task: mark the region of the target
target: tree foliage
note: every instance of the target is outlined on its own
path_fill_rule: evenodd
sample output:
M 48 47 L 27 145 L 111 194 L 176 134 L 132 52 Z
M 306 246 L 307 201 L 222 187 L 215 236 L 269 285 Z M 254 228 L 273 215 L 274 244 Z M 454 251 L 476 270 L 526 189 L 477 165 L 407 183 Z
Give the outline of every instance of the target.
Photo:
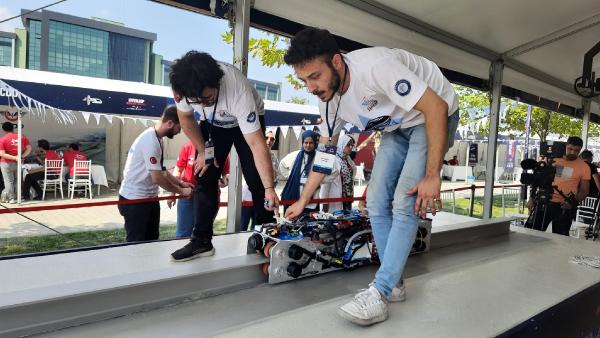
M 296 96 L 293 96 L 285 102 L 290 103 L 291 103 L 303 105 L 307 105 L 309 102 L 308 98 Z
M 266 33 L 268 37 L 260 38 L 251 38 L 248 43 L 249 53 L 253 58 L 258 58 L 261 62 L 263 66 L 280 68 L 284 63 L 285 47 L 289 46 L 289 39 L 272 33 Z M 304 88 L 303 83 L 297 80 L 292 74 L 286 75 L 286 80 L 297 90 Z M 233 44 L 233 36 L 231 32 L 226 32 L 221 35 L 223 41 L 229 44 Z
M 490 118 L 489 114 L 490 100 L 488 93 L 465 87 L 459 86 L 455 86 L 460 102 L 460 125 L 465 126 L 472 125 L 475 132 L 481 135 L 489 135 Z M 550 134 L 555 134 L 561 139 L 572 135 L 577 136 L 581 136 L 582 132 L 582 121 L 559 113 L 550 111 L 536 106 L 531 106 L 531 134 L 536 135 L 541 141 L 545 141 Z M 501 112 L 501 119 L 499 127 L 499 132 L 508 133 L 509 137 L 522 136 L 526 134 L 526 123 L 529 106 L 525 104 L 508 99 L 502 98 L 501 102 L 505 105 L 504 112 Z M 598 125 L 594 124 L 590 124 L 588 135 L 592 137 L 600 135 L 600 129 Z

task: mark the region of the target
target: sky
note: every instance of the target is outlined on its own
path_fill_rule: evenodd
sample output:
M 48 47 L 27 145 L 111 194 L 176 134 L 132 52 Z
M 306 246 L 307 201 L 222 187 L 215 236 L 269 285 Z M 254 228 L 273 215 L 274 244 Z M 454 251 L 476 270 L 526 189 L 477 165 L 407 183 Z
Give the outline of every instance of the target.
M 192 49 L 208 52 L 217 60 L 232 63 L 233 54 L 232 45 L 227 45 L 221 38 L 221 34 L 229 30 L 227 20 L 218 19 L 146 0 L 104 0 L 100 1 L 80 0 L 68 0 L 62 3 L 46 8 L 48 10 L 86 18 L 96 17 L 124 23 L 126 27 L 157 33 L 157 40 L 154 44 L 153 52 L 162 55 L 165 60 L 173 60 Z M 274 83 L 282 82 L 282 101 L 286 101 L 293 96 L 306 97 L 310 104 L 317 105 L 317 98 L 303 90 L 296 92 L 284 77 L 288 74 L 293 74 L 293 68 L 284 66 L 278 69 L 262 66 L 260 60 L 250 58 L 247 78 Z M 0 0 L 0 21 L 18 14 L 24 9 L 32 10 L 55 2 L 55 0 Z M 21 18 L 17 18 L 0 24 L 0 31 L 14 32 L 14 28 L 23 28 Z M 266 36 L 265 32 L 251 28 L 250 37 L 258 38 Z

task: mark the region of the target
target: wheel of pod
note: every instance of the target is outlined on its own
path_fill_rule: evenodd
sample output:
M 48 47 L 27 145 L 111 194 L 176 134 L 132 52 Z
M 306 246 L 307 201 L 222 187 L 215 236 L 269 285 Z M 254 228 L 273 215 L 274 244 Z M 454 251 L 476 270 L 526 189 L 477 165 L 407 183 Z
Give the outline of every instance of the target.
M 271 256 L 271 251 L 272 247 L 277 243 L 273 241 L 271 241 L 264 245 L 263 253 L 265 257 L 270 258 Z

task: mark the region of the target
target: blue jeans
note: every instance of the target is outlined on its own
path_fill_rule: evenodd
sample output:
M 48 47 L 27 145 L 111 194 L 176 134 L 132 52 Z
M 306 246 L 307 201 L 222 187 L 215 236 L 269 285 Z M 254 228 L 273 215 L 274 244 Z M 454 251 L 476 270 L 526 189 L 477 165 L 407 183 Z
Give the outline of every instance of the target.
M 193 200 L 182 198 L 177 201 L 177 216 L 176 237 L 178 238 L 187 237 L 191 236 L 194 223 L 194 215 Z
M 415 186 L 424 177 L 427 157 L 427 142 L 425 124 L 403 129 L 398 129 L 382 134 L 380 147 L 377 153 L 367 193 L 367 207 L 381 264 L 375 276 L 375 287 L 385 296 L 389 298 L 393 288 L 399 281 L 416 236 L 418 221 L 418 217 L 413 214 L 417 195 L 407 195 L 406 192 Z M 448 148 L 452 145 L 458 122 L 459 115 L 457 111 L 448 118 Z

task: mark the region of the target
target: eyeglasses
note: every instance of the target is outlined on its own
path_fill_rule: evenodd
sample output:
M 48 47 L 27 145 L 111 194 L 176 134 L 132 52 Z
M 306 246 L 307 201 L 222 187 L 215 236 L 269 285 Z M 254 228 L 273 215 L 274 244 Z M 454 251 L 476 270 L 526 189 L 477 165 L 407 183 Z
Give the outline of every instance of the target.
M 204 96 L 206 97 L 201 97 L 194 99 L 185 98 L 186 101 L 189 105 L 196 104 L 212 105 L 213 103 L 213 97 L 211 96 Z

